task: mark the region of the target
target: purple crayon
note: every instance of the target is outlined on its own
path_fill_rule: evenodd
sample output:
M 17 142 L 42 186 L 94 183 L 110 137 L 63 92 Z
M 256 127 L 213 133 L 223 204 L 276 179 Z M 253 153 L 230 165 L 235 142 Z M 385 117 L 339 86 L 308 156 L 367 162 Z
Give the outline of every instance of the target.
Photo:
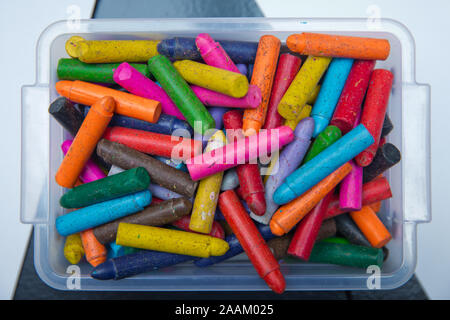
M 186 120 L 185 118 L 164 90 L 159 86 L 130 65 L 126 62 L 122 62 L 114 72 L 113 77 L 114 81 L 131 93 L 142 97 L 155 100 L 161 103 L 162 112 L 166 114 L 172 115 L 182 120 Z
M 301 163 L 310 145 L 312 136 L 314 129 L 314 119 L 308 116 L 300 121 L 294 131 L 294 140 L 283 149 L 279 156 L 278 162 L 272 170 L 266 182 L 265 187 L 266 210 L 264 215 L 260 216 L 250 213 L 252 219 L 263 224 L 269 224 L 272 216 L 279 206 L 273 201 L 273 195 L 276 189 L 283 183 L 285 178 L 295 171 Z
M 202 103 L 207 106 L 217 106 L 235 108 L 256 108 L 260 104 L 262 99 L 261 92 L 259 87 L 255 85 L 250 85 L 248 92 L 244 97 L 240 98 L 236 98 L 232 97 L 210 90 L 197 86 L 193 85 L 192 84 L 191 88 Z
M 244 64 L 236 64 L 236 66 L 239 70 L 240 73 L 245 75 L 247 76 L 248 69 L 246 65 Z

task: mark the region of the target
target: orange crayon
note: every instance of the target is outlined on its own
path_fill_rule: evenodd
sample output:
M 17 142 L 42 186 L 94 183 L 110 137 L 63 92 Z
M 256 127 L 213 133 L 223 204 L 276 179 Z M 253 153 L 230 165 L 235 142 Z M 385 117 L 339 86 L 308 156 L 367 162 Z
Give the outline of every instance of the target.
M 160 102 L 127 93 L 102 86 L 78 80 L 72 81 L 62 80 L 64 81 L 58 81 L 55 86 L 58 93 L 63 96 L 74 102 L 86 105 L 92 105 L 98 100 L 106 96 L 112 96 L 116 102 L 116 106 L 115 113 L 153 123 L 158 121 L 161 111 L 161 106 Z
M 277 65 L 281 42 L 277 37 L 270 35 L 265 35 L 260 38 L 254 65 L 250 84 L 260 87 L 262 99 L 260 105 L 255 109 L 246 109 L 243 118 L 243 130 L 245 135 L 248 136 L 257 133 L 262 127 L 265 121 L 272 88 L 273 81 Z
M 107 251 L 106 247 L 99 242 L 96 238 L 93 232 L 93 229 L 89 229 L 80 233 L 81 238 L 83 247 L 85 252 L 86 259 L 91 265 L 95 267 L 100 264 L 106 261 L 107 255 Z
M 287 45 L 290 50 L 305 55 L 332 57 L 341 57 L 366 60 L 385 60 L 389 56 L 390 50 L 390 45 L 387 39 L 366 38 L 362 37 L 332 35 L 315 33 L 306 33 L 292 34 L 287 39 Z
M 288 203 L 280 207 L 274 214 L 270 223 L 270 229 L 274 235 L 281 236 L 287 233 L 307 214 L 315 207 L 317 203 L 329 193 L 352 169 L 350 163 L 346 163 L 299 197 Z
M 383 201 L 379 201 L 375 203 L 369 205 L 372 210 L 376 213 L 377 213 L 381 210 L 382 202 Z
M 365 206 L 359 211 L 350 212 L 350 216 L 367 239 L 373 247 L 377 248 L 381 248 L 393 238 L 389 232 L 373 210 L 369 206 Z
M 55 179 L 60 186 L 68 188 L 72 188 L 76 182 L 86 163 L 89 159 L 96 146 L 97 143 L 101 138 L 113 115 L 116 104 L 112 97 L 107 96 L 102 98 L 93 104 L 76 135 L 56 174 Z

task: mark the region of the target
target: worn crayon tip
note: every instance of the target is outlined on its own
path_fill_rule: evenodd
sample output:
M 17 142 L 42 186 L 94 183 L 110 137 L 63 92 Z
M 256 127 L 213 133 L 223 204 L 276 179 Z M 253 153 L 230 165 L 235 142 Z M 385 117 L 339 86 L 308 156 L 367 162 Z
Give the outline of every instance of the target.
M 291 200 L 297 197 L 297 195 L 290 189 L 288 185 L 284 184 L 281 185 L 281 186 L 277 188 L 273 196 L 273 200 L 276 204 L 281 205 L 285 204 Z
M 265 193 L 263 192 L 257 192 L 259 193 L 254 193 L 248 196 L 245 200 L 248 206 L 251 211 L 252 212 L 257 215 L 260 216 L 264 215 L 266 208 Z
M 287 38 L 286 43 L 289 49 L 292 51 L 301 53 L 302 52 L 306 49 L 306 40 L 303 34 L 292 34 Z
M 210 244 L 210 254 L 213 256 L 219 256 L 224 255 L 229 249 L 229 243 L 221 239 L 216 238 L 212 238 Z
M 365 150 L 359 154 L 355 159 L 355 161 L 359 166 L 364 167 L 370 165 L 374 158 L 374 154 L 371 152 L 367 150 Z
M 262 97 L 261 90 L 258 86 L 254 85 L 249 85 L 249 88 L 246 96 L 245 97 L 246 100 L 249 107 L 253 108 L 257 108 L 261 103 L 262 101 Z
M 283 236 L 285 233 L 284 229 L 280 226 L 278 224 L 275 220 L 272 219 L 270 222 L 270 226 L 271 232 L 275 235 L 279 236 Z
M 129 80 L 132 76 L 132 66 L 127 63 L 128 62 L 123 62 L 116 68 L 113 74 L 113 80 L 116 82 L 127 80 Z
M 284 292 L 286 287 L 286 283 L 283 275 L 279 269 L 275 269 L 266 275 L 264 278 L 265 281 L 268 285 L 275 293 L 280 294 Z
M 91 273 L 91 277 L 98 280 L 109 280 L 114 278 L 114 274 L 113 267 L 112 263 L 109 260 L 96 266 L 95 267 Z
M 85 39 L 79 36 L 72 36 L 72 37 L 68 39 L 65 45 L 65 48 L 68 55 L 73 58 L 77 58 L 79 55 L 79 46 L 80 42 L 85 41 Z
M 58 93 L 59 94 L 67 98 L 69 98 L 70 93 L 73 82 L 74 81 L 66 80 L 60 80 L 62 81 L 58 81 L 55 85 L 55 88 Z

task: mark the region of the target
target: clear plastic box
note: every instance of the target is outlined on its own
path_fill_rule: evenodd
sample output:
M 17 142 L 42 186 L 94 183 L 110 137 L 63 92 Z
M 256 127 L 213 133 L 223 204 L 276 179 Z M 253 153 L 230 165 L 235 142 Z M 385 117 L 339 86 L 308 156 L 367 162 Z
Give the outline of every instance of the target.
M 71 273 L 68 269 L 69 265 L 63 255 L 64 238 L 58 235 L 55 228 L 55 218 L 64 212 L 58 202 L 64 190 L 54 180 L 55 173 L 63 157 L 60 147 L 64 137 L 63 129 L 48 113 L 48 104 L 58 96 L 54 86 L 57 80 L 56 71 L 58 59 L 67 56 L 64 47 L 65 42 L 71 35 L 80 35 L 88 39 L 162 39 L 175 36 L 194 36 L 202 32 L 208 32 L 216 39 L 256 41 L 264 34 L 276 35 L 284 44 L 288 35 L 305 31 L 382 38 L 388 38 L 392 47 L 390 57 L 385 61 L 378 61 L 376 67 L 389 69 L 396 75 L 388 111 L 395 128 L 387 139 L 402 151 L 402 161 L 387 174 L 394 196 L 383 204 L 381 217 L 392 233 L 394 239 L 387 245 L 390 253 L 381 271 L 381 290 L 399 287 L 412 276 L 416 263 L 416 224 L 431 221 L 430 191 L 430 86 L 415 83 L 415 53 L 414 40 L 408 29 L 399 22 L 383 19 L 374 22 L 363 19 L 325 19 L 217 18 L 208 19 L 120 19 L 62 21 L 52 24 L 42 32 L 37 47 L 37 71 L 36 84 L 22 87 L 21 222 L 34 224 L 34 261 L 37 272 L 43 281 L 53 288 L 65 290 Z M 210 291 L 269 290 L 244 254 L 229 261 L 207 268 L 197 268 L 190 262 L 118 281 L 99 281 L 88 277 L 91 267 L 86 263 L 81 265 L 81 290 Z M 287 290 L 346 290 L 367 289 L 368 278 L 373 274 L 359 269 L 330 265 L 297 263 L 280 265 L 287 282 Z

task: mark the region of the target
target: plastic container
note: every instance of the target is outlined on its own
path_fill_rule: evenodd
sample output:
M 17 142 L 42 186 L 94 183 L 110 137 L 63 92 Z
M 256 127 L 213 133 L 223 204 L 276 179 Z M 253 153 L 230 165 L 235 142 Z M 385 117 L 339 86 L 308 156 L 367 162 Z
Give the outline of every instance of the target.
M 415 56 L 414 39 L 406 27 L 396 21 L 383 19 L 374 23 L 368 23 L 366 19 L 308 19 L 222 18 L 218 19 L 131 19 L 81 20 L 79 24 L 69 21 L 56 22 L 44 30 L 37 45 L 37 71 L 36 84 L 22 87 L 21 222 L 34 224 L 34 261 L 37 272 L 44 282 L 55 289 L 68 289 L 67 283 L 73 281 L 72 270 L 63 255 L 64 238 L 58 235 L 55 229 L 55 218 L 64 213 L 58 202 L 64 190 L 55 183 L 54 176 L 63 157 L 60 147 L 65 135 L 62 128 L 48 113 L 48 104 L 58 96 L 54 87 L 57 80 L 56 70 L 58 59 L 67 56 L 64 47 L 65 42 L 71 35 L 80 35 L 87 39 L 162 39 L 175 36 L 195 37 L 198 33 L 207 32 L 215 39 L 257 41 L 264 34 L 276 35 L 284 44 L 288 35 L 304 31 L 387 38 L 391 45 L 391 56 L 385 61 L 378 61 L 376 67 L 389 69 L 394 73 L 395 79 L 388 111 L 395 128 L 387 140 L 397 146 L 402 152 L 402 161 L 388 172 L 387 176 L 391 185 L 394 197 L 384 203 L 380 215 L 394 237 L 388 245 L 390 254 L 381 271 L 381 290 L 399 287 L 412 276 L 416 263 L 416 223 L 429 222 L 431 218 L 430 193 L 430 86 L 415 83 Z M 81 266 L 80 290 L 208 291 L 215 290 L 269 290 L 264 281 L 260 279 L 245 255 L 241 255 L 231 260 L 208 268 L 197 268 L 190 262 L 119 281 L 98 281 L 88 277 L 91 267 L 85 262 Z M 367 283 L 373 283 L 373 272 L 339 266 L 299 263 L 295 264 L 282 264 L 282 271 L 286 278 L 288 290 L 346 290 L 367 289 Z

